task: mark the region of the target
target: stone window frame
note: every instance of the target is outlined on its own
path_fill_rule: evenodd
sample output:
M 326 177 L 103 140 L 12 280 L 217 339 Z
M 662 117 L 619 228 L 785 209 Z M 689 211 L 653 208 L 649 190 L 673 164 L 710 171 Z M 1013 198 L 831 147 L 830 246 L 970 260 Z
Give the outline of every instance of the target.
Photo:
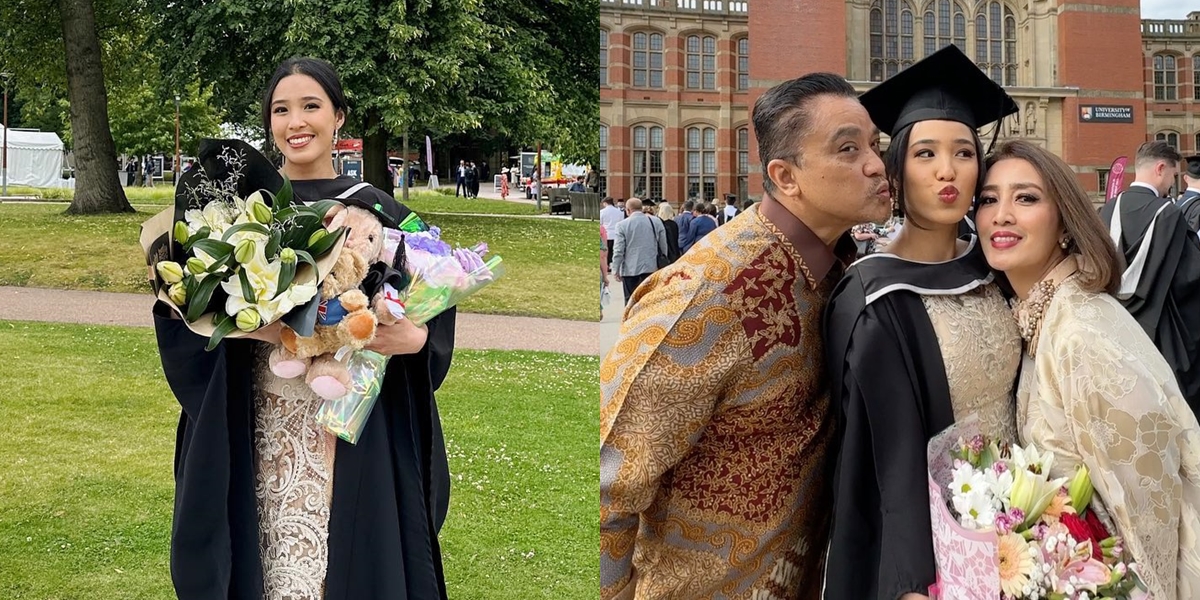
M 691 90 L 715 91 L 717 87 L 717 70 L 719 51 L 719 39 L 717 35 L 704 31 L 696 31 L 682 36 L 684 41 L 685 57 L 684 69 L 685 73 L 685 88 Z
M 734 55 L 736 76 L 735 89 L 739 91 L 744 91 L 749 89 L 749 42 L 748 35 L 741 35 L 733 38 L 734 46 Z
M 894 75 L 915 62 L 915 9 L 912 3 L 907 0 L 873 0 L 868 12 L 869 41 L 868 45 L 870 77 L 870 81 L 881 81 Z
M 1017 55 L 1017 32 L 1016 11 L 1006 2 L 998 0 L 986 0 L 979 3 L 975 14 L 974 59 L 977 65 L 992 79 L 1001 85 L 1016 86 L 1018 60 Z M 1000 60 L 995 60 L 997 52 Z
M 609 43 L 610 33 L 607 29 L 600 28 L 599 53 L 599 86 L 609 86 L 608 73 Z
M 665 136 L 666 128 L 660 124 L 651 121 L 636 123 L 630 127 L 631 177 L 631 196 L 641 198 L 656 198 L 662 196 L 665 167 L 664 159 L 665 151 Z M 641 188 L 637 187 L 640 182 Z
M 1179 57 L 1173 53 L 1165 52 L 1157 52 L 1152 57 L 1151 65 L 1152 75 L 1153 96 L 1156 101 L 1174 102 L 1180 100 L 1179 89 Z
M 684 128 L 685 152 L 685 169 L 687 180 L 687 197 L 692 198 L 700 197 L 710 201 L 716 198 L 716 183 L 719 173 L 717 157 L 718 147 L 716 126 L 706 122 L 692 123 Z
M 665 62 L 666 34 L 660 31 L 652 29 L 639 29 L 629 33 L 631 64 L 631 87 L 645 89 L 665 89 Z M 657 40 L 658 47 L 654 48 Z M 640 84 L 639 74 L 642 78 Z M 655 79 L 657 74 L 657 86 Z M 641 39 L 645 42 L 640 44 Z

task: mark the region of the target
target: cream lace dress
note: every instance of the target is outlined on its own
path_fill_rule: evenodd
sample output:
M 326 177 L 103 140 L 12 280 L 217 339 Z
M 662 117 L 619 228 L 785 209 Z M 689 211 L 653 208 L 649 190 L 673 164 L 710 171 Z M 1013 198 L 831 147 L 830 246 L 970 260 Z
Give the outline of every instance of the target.
M 947 376 L 955 420 L 960 421 L 974 413 L 978 416 L 981 429 L 985 434 L 1008 441 L 1016 440 L 1015 405 L 1013 399 L 1013 388 L 1021 355 L 1020 336 L 1003 295 L 995 284 L 988 284 L 965 293 L 954 295 L 921 295 L 936 334 Z
M 263 572 L 265 600 L 322 599 L 328 558 L 328 529 L 332 491 L 336 438 L 315 422 L 315 414 L 322 401 L 305 385 L 303 378 L 283 381 L 272 374 L 267 363 L 268 346 L 260 343 L 256 358 L 254 394 L 256 482 L 255 487 L 260 526 L 260 552 Z
M 1028 324 L 1032 342 L 1024 358 L 1018 393 L 1018 421 L 1021 442 L 1035 444 L 1054 453 L 1053 477 L 1072 474 L 1079 463 L 1088 465 L 1096 491 L 1131 554 L 1141 566 L 1140 573 L 1156 599 L 1184 599 L 1200 598 L 1200 425 L 1181 394 L 1171 368 L 1132 316 L 1112 296 L 1084 291 L 1074 277 L 1074 258 L 1067 258 L 1018 308 L 1018 318 Z

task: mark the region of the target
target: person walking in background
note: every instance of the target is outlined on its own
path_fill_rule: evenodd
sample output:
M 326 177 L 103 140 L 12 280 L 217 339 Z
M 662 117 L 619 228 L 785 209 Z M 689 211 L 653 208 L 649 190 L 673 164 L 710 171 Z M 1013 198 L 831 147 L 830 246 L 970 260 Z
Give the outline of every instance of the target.
M 599 175 L 596 169 L 589 166 L 587 169 L 585 183 L 587 190 L 591 193 L 599 193 Z
M 685 253 L 694 245 L 706 235 L 715 230 L 718 226 L 716 218 L 716 209 L 713 204 L 705 202 L 696 206 L 693 212 L 694 216 L 689 225 L 689 234 L 687 247 L 681 248 L 681 252 Z
M 659 253 L 666 254 L 667 246 L 665 230 L 656 217 L 652 218 L 644 213 L 642 200 L 632 197 L 626 203 L 627 218 L 617 225 L 612 259 L 614 272 L 622 280 L 626 304 L 636 289 L 647 277 L 658 269 L 657 257 Z
M 510 192 L 509 181 L 509 169 L 505 167 L 502 171 L 501 184 L 501 198 L 506 201 Z
M 663 200 L 657 204 L 657 215 L 662 221 L 666 230 L 668 249 L 667 253 L 668 261 L 673 263 L 681 254 L 679 243 L 679 227 L 677 222 L 675 221 L 676 213 L 669 201 Z
M 467 169 L 465 175 L 466 187 L 469 198 L 478 198 L 479 182 L 479 172 L 474 162 L 469 162 L 467 165 Z
M 611 266 L 613 252 L 614 238 L 617 226 L 625 217 L 621 209 L 617 208 L 614 201 L 611 197 L 605 197 L 602 202 L 602 207 L 600 213 L 600 221 L 602 225 L 608 233 L 607 253 L 608 259 L 608 264 Z
M 459 197 L 460 191 L 464 197 L 469 197 L 468 189 L 466 186 L 467 166 L 465 160 L 460 160 L 460 163 L 456 170 L 456 184 L 455 197 Z
M 737 203 L 737 197 L 731 194 L 727 194 L 725 198 L 726 202 L 719 217 L 719 224 L 724 224 L 728 222 L 739 213 L 736 203 Z
M 150 155 L 146 155 L 143 168 L 143 185 L 146 187 L 153 187 L 154 171 L 154 163 Z
M 695 218 L 693 213 L 696 203 L 694 200 L 688 200 L 682 204 L 680 213 L 674 219 L 678 226 L 679 235 L 678 242 L 681 256 L 690 245 L 691 241 L 690 222 Z
M 1174 370 L 1185 398 L 1194 410 L 1200 411 L 1200 242 L 1188 227 L 1183 214 L 1172 200 L 1164 198 L 1174 183 L 1182 157 L 1173 147 L 1161 140 L 1141 144 L 1135 156 L 1135 183 L 1101 208 L 1100 214 L 1109 228 L 1109 234 L 1128 266 L 1123 274 L 1121 287 L 1115 295 L 1141 325 Z

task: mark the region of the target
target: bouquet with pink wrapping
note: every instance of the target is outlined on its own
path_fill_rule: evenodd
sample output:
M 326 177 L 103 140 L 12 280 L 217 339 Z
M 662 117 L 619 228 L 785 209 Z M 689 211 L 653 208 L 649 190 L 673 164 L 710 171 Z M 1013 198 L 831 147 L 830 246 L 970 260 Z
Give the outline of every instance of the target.
M 1091 505 L 1093 490 L 1087 466 L 1079 466 L 1072 477 L 1051 478 L 1054 456 L 1031 445 L 1023 447 L 1001 443 L 980 434 L 977 421 L 972 418 L 956 424 L 931 439 L 927 447 L 931 521 L 939 581 L 930 591 L 931 598 L 963 600 L 1016 600 L 1035 599 L 1074 600 L 1107 598 L 1132 600 L 1149 597 L 1118 537 L 1110 535 Z

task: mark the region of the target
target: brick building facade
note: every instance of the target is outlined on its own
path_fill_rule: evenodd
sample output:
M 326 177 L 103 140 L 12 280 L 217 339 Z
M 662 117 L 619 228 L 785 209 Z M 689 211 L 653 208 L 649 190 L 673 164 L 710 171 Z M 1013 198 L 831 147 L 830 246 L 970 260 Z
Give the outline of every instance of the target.
M 844 74 L 860 92 L 946 44 L 956 43 L 1013 96 L 1021 110 L 998 125 L 1000 138 L 1028 138 L 1058 154 L 1074 168 L 1081 183 L 1099 199 L 1111 161 L 1120 154 L 1130 156 L 1145 139 L 1165 139 L 1187 154 L 1200 150 L 1200 11 L 1178 21 L 1140 20 L 1139 0 L 1096 0 L 1082 3 L 1057 0 L 704 0 L 600 0 L 600 90 L 601 166 L 607 193 L 615 197 L 718 198 L 727 192 L 752 197 L 760 194 L 762 176 L 749 119 L 754 100 L 775 84 L 813 70 Z M 988 139 L 993 133 L 992 125 L 980 132 Z

